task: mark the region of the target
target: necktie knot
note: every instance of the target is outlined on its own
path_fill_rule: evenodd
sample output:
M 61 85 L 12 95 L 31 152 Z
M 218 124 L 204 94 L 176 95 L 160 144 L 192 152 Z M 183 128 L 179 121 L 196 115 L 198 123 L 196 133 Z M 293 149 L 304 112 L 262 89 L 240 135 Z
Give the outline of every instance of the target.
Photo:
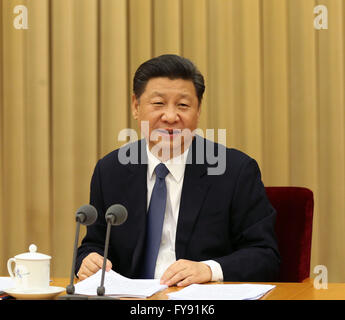
M 155 172 L 158 178 L 165 179 L 166 176 L 168 175 L 169 171 L 166 166 L 162 163 L 161 163 L 157 165 L 155 169 Z

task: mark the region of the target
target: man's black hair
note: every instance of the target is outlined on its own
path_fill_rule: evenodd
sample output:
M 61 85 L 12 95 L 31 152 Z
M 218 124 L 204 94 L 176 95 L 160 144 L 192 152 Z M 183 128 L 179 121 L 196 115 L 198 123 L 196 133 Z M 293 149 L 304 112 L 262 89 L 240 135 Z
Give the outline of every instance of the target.
M 141 64 L 134 75 L 133 84 L 133 90 L 136 97 L 138 100 L 144 91 L 147 83 L 150 79 L 160 77 L 166 77 L 173 80 L 178 79 L 190 80 L 193 82 L 200 105 L 205 90 L 204 79 L 202 75 L 195 65 L 188 59 L 174 54 L 166 54 L 151 59 Z

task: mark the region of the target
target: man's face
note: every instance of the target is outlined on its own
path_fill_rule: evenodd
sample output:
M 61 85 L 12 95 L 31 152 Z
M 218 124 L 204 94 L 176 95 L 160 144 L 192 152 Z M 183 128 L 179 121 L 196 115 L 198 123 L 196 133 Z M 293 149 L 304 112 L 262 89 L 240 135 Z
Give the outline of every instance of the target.
M 169 159 L 184 152 L 192 140 L 192 133 L 197 127 L 200 111 L 200 106 L 193 82 L 189 80 L 177 79 L 172 80 L 164 77 L 150 79 L 147 83 L 145 90 L 138 100 L 133 94 L 132 101 L 132 113 L 135 119 L 137 119 L 141 128 L 144 120 L 148 125 L 148 130 L 144 130 L 143 134 L 148 142 L 149 148 L 155 155 L 163 158 L 167 158 L 161 152 L 168 151 Z

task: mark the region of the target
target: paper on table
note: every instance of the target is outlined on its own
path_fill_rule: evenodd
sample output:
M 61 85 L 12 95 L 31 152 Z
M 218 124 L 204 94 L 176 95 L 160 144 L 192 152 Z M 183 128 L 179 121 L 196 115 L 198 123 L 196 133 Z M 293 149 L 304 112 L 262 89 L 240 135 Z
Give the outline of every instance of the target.
M 108 271 L 110 272 L 105 272 L 104 286 L 106 295 L 118 297 L 130 297 L 145 298 L 150 296 L 168 287 L 165 285 L 161 285 L 159 279 L 148 280 L 146 279 L 130 279 L 123 276 L 119 274 L 112 270 Z M 75 294 L 92 295 L 97 295 L 97 289 L 100 284 L 102 271 L 100 269 L 98 272 L 84 280 L 80 282 L 75 285 Z
M 14 282 L 11 277 L 0 277 L 0 291 L 4 291 L 5 289 L 9 289 L 14 287 Z
M 274 285 L 248 284 L 221 284 L 205 285 L 193 284 L 179 291 L 168 294 L 169 299 L 180 300 L 251 300 L 258 299 L 271 290 L 275 287 Z

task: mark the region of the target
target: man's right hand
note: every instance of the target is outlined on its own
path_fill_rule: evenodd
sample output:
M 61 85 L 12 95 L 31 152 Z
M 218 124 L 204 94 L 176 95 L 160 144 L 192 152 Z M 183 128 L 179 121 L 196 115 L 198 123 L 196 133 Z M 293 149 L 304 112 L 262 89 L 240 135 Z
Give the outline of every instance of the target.
M 95 252 L 92 252 L 84 258 L 81 265 L 77 275 L 80 280 L 83 280 L 92 275 L 102 268 L 103 264 L 103 256 L 102 256 Z M 112 265 L 111 261 L 107 259 L 106 266 L 106 271 L 110 271 L 112 267 Z

